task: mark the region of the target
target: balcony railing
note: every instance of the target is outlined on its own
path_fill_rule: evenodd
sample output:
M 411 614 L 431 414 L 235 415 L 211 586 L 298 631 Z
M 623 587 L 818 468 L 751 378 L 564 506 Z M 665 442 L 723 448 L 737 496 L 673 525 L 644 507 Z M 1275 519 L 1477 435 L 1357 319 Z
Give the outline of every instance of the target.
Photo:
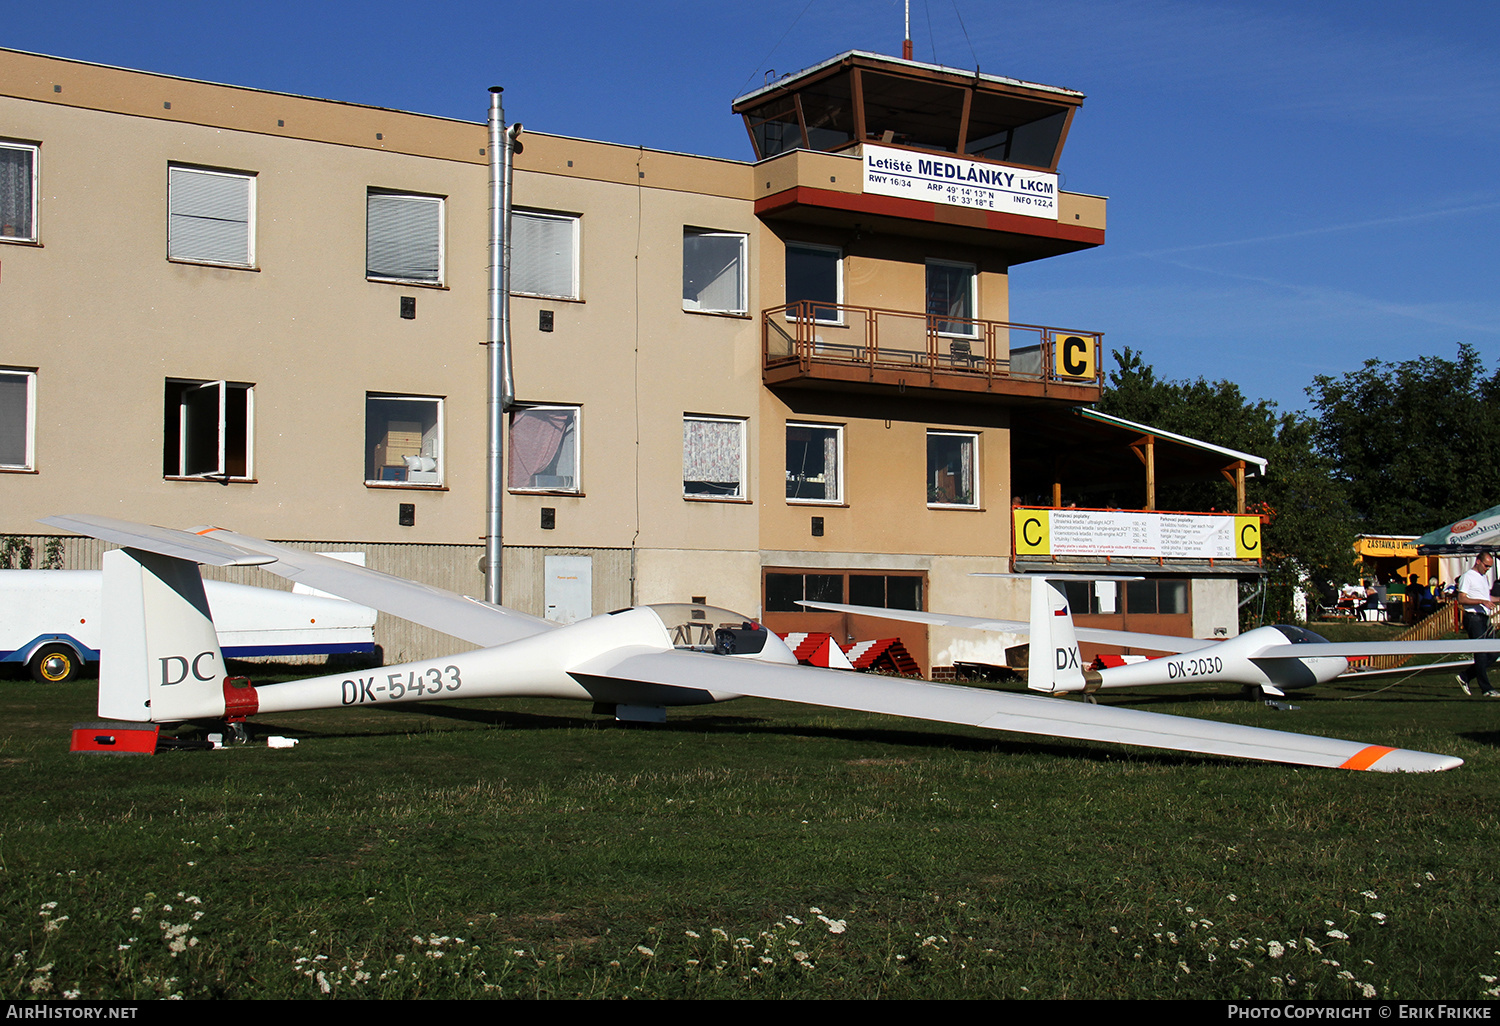
M 1060 328 L 804 301 L 763 311 L 763 372 L 767 384 L 792 384 L 804 379 L 921 387 L 1084 401 L 1096 400 L 1103 381 L 1098 350 L 1102 333 L 1066 331 Z M 1063 370 L 1076 369 L 1078 374 L 1060 373 L 1056 355 L 1061 345 L 1064 356 Z

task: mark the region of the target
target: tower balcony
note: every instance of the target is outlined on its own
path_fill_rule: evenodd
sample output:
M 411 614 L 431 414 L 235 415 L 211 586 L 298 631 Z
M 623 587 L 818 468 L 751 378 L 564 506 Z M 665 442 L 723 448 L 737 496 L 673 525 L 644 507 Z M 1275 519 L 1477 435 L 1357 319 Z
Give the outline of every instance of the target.
M 805 300 L 762 311 L 763 381 L 768 387 L 805 388 L 953 397 L 960 392 L 968 399 L 1028 403 L 1090 404 L 1100 399 L 1103 381 L 1099 356 L 1102 333 L 819 302 Z

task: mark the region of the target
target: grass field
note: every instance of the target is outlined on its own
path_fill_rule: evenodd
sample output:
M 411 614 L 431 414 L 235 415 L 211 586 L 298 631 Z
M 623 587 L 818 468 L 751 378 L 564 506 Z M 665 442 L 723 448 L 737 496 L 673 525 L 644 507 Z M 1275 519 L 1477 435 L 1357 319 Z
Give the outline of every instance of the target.
M 943 727 L 750 700 L 672 714 L 666 727 L 620 727 L 574 703 L 476 701 L 279 715 L 258 720 L 259 731 L 298 737 L 301 745 L 136 757 L 69 755 L 68 727 L 93 718 L 95 681 L 45 688 L 21 680 L 0 681 L 0 916 L 4 916 L 0 989 L 6 997 L 763 997 L 1482 998 L 1500 995 L 1500 895 L 1495 874 L 1500 703 L 1463 699 L 1447 676 L 1388 688 L 1325 688 L 1295 696 L 1299 711 L 1279 712 L 1207 690 L 1131 695 L 1138 707 L 1455 754 L 1468 762 L 1452 773 L 1411 777 L 1283 767 Z

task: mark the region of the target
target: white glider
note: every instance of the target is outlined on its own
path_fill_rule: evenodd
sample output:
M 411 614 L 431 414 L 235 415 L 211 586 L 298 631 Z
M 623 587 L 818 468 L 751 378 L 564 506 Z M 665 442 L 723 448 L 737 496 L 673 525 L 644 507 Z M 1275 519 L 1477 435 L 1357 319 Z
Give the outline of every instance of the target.
M 1124 709 L 1058 702 L 1045 698 L 798 666 L 792 652 L 766 628 L 728 611 L 700 605 L 655 605 L 619 610 L 565 626 L 349 564 L 216 528 L 182 532 L 91 516 L 59 516 L 42 522 L 125 546 L 105 554 L 106 657 L 100 670 L 100 717 L 141 723 L 223 718 L 233 723 L 260 713 L 475 697 L 562 697 L 614 706 L 617 719 L 661 720 L 668 706 L 695 705 L 749 696 L 1018 732 L 1323 767 L 1397 772 L 1446 770 L 1463 764 L 1455 757 Z M 447 657 L 265 686 L 237 687 L 227 678 L 197 565 L 259 565 L 270 572 L 358 601 L 488 647 Z M 1068 658 L 1077 663 L 1076 641 Z
M 1188 638 L 1073 626 L 1066 595 L 1051 582 L 1073 576 L 984 574 L 975 576 L 1024 576 L 1032 579 L 1031 622 L 980 618 L 953 614 L 806 601 L 799 604 L 812 608 L 912 622 L 1030 635 L 1027 675 L 1028 689 L 1052 694 L 1188 682 L 1231 683 L 1273 695 L 1333 680 L 1349 668 L 1348 658 L 1399 655 L 1450 655 L 1476 652 L 1500 652 L 1500 640 L 1351 642 L 1333 643 L 1307 629 L 1288 625 L 1264 626 L 1224 641 L 1203 641 Z M 1065 662 L 1068 646 L 1081 641 L 1171 653 L 1164 656 L 1095 671 Z M 1067 620 L 1066 638 L 1054 638 L 1059 617 Z

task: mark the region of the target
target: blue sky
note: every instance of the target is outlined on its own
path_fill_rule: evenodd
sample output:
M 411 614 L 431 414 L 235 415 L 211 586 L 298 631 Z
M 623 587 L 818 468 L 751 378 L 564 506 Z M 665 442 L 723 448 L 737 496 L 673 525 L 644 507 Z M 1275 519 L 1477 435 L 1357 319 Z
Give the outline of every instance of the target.
M 1463 341 L 1475 345 L 1492 366 L 1500 349 L 1500 6 L 1490 2 L 1187 2 L 1183 0 L 912 0 L 912 34 L 918 59 L 1074 88 L 1087 94 L 1060 165 L 1065 189 L 1110 196 L 1108 243 L 1100 249 L 1014 269 L 1011 319 L 1105 332 L 1107 348 L 1136 348 L 1165 377 L 1231 378 L 1250 396 L 1300 409 L 1313 376 L 1355 370 L 1367 359 L 1404 360 L 1430 353 L 1451 358 Z M 504 85 L 507 115 L 537 130 L 747 160 L 750 146 L 729 102 L 775 73 L 793 72 L 851 48 L 900 53 L 901 0 L 764 0 L 754 5 L 676 2 L 321 2 L 240 4 L 138 0 L 127 4 L 58 0 L 46 5 L 7 3 L 0 45 L 126 67 L 483 121 L 489 85 Z

